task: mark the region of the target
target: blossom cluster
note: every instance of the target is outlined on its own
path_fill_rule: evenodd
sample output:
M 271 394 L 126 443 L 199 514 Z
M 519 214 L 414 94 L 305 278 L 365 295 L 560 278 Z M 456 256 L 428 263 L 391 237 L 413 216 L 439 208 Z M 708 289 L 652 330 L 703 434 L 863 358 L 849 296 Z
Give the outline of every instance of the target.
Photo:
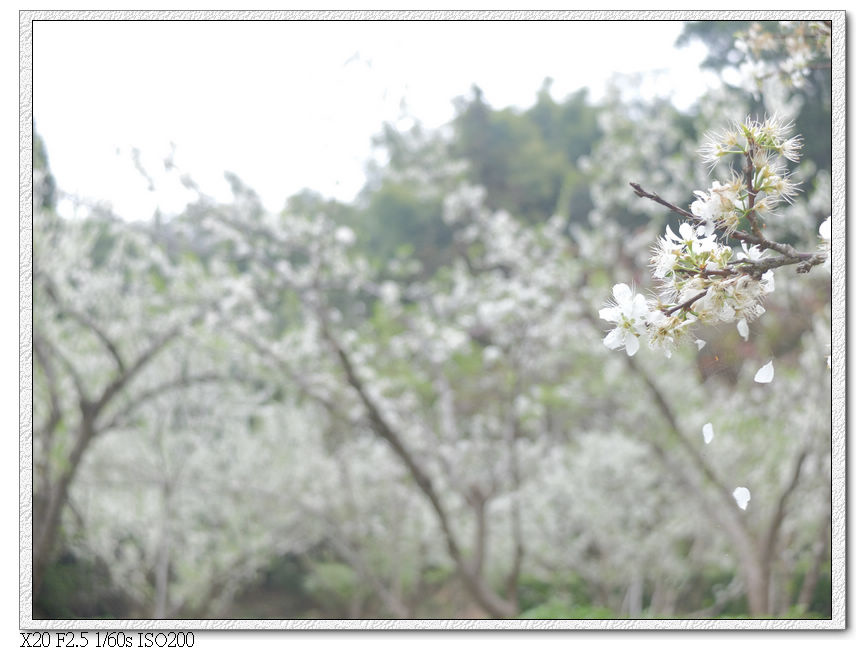
M 785 169 L 786 161 L 799 162 L 802 140 L 800 136 L 790 137 L 793 123 L 781 121 L 776 115 L 760 122 L 747 118 L 744 122 L 721 131 L 709 133 L 706 141 L 699 151 L 704 161 L 712 168 L 726 156 L 741 155 L 746 158 L 746 167 L 742 174 L 733 173 L 731 180 L 723 184 L 716 181 L 707 192 L 695 191 L 698 200 L 691 204 L 691 211 L 697 217 L 724 231 L 725 236 L 729 236 L 738 226 L 741 220 L 752 215 L 764 216 L 773 212 L 781 202 L 791 203 L 798 190 L 798 185 L 791 180 Z
M 831 26 L 824 21 L 780 21 L 776 30 L 767 29 L 759 23 L 753 23 L 748 30 L 737 37 L 734 47 L 746 57 L 740 67 L 745 86 L 756 94 L 762 91 L 765 81 L 774 78 L 795 88 L 802 88 L 814 68 L 827 65 L 831 58 Z
M 790 137 L 791 125 L 774 116 L 761 121 L 748 119 L 719 133 L 711 133 L 700 151 L 705 161 L 713 166 L 721 159 L 730 156 L 742 156 L 741 172 L 731 170 L 731 178 L 723 183 L 717 181 L 706 191 L 696 191 L 690 212 L 677 209 L 688 221 L 680 223 L 677 234 L 668 226 L 665 234 L 656 241 L 650 260 L 652 275 L 658 284 L 654 297 L 646 298 L 623 283 L 613 287 L 613 300 L 599 311 L 599 317 L 616 325 L 604 338 L 604 344 L 611 349 L 624 348 L 629 356 L 635 354 L 642 339 L 652 349 L 661 349 L 668 358 L 679 344 L 690 337 L 691 326 L 699 322 L 708 324 L 736 322 L 739 334 L 747 341 L 750 323 L 765 312 L 761 302 L 774 288 L 774 258 L 764 258 L 769 242 L 763 237 L 758 220 L 773 212 L 781 201 L 790 202 L 798 189 L 785 172 L 785 161 L 797 161 L 802 143 L 800 136 Z M 725 242 L 739 240 L 741 247 L 737 252 Z

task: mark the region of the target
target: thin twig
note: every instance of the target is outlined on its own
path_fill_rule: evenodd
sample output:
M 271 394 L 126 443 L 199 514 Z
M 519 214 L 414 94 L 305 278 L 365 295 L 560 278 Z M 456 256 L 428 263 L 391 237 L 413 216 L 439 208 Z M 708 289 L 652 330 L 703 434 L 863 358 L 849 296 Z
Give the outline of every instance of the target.
M 755 275 L 759 269 L 766 270 L 788 265 L 797 264 L 797 272 L 802 273 L 808 272 L 812 267 L 825 262 L 826 257 L 823 253 L 801 252 L 788 244 L 767 239 L 757 226 L 752 234 L 738 230 L 732 231 L 728 236 L 741 242 L 757 246 L 762 250 L 771 249 L 784 257 L 758 261 L 742 260 L 729 263 L 752 265 L 748 274 Z M 682 208 L 667 201 L 655 193 L 646 191 L 638 183 L 630 182 L 635 194 L 642 198 L 647 198 L 665 207 L 672 212 L 696 224 L 707 225 L 707 221 Z M 752 223 L 752 229 L 756 224 Z
M 748 135 L 748 150 L 745 154 L 746 163 L 744 171 L 748 198 L 748 204 L 746 216 L 751 228 L 753 234 L 762 241 L 765 240 L 756 218 L 754 208 L 757 193 L 754 189 L 753 184 L 753 175 L 754 171 L 753 156 L 754 143 Z
M 678 311 L 682 310 L 686 310 L 692 306 L 696 302 L 707 295 L 709 289 L 706 289 L 680 304 L 663 310 L 662 311 L 665 315 L 669 316 Z

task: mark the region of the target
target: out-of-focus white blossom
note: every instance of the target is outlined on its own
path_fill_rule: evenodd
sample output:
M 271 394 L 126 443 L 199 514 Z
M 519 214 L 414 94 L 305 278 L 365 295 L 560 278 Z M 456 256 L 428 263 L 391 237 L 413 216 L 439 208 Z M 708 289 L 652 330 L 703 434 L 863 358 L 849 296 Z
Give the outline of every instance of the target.
M 334 234 L 336 241 L 346 246 L 350 246 L 354 244 L 356 240 L 356 236 L 353 230 L 346 226 L 341 226 L 336 229 Z
M 771 30 L 759 23 L 752 23 L 748 30 L 737 37 L 734 47 L 745 55 L 745 60 L 738 68 L 743 77 L 743 87 L 757 97 L 762 93 L 767 82 L 774 81 L 796 88 L 803 87 L 814 65 L 825 64 L 831 60 L 831 28 L 821 21 L 780 21 L 776 30 Z

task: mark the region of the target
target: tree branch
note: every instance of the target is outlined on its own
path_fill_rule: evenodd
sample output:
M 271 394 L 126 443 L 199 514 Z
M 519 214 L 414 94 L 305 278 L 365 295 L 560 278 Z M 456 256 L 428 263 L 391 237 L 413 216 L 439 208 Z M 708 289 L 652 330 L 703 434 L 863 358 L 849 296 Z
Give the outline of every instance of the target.
M 741 263 L 750 264 L 754 272 L 762 268 L 766 270 L 787 265 L 798 264 L 797 272 L 802 273 L 808 272 L 815 265 L 825 262 L 825 254 L 819 253 L 801 252 L 788 244 L 769 240 L 763 236 L 758 226 L 753 234 L 737 230 L 730 232 L 728 236 L 741 242 L 758 246 L 761 250 L 770 249 L 781 254 L 784 258 L 751 262 L 746 260 Z M 707 221 L 665 200 L 655 193 L 646 192 L 638 183 L 630 182 L 630 186 L 638 197 L 647 198 L 665 207 L 674 213 L 696 224 L 706 225 Z
M 696 302 L 707 295 L 708 289 L 702 291 L 680 304 L 661 310 L 665 315 L 669 316 L 676 312 L 681 310 L 686 311 Z
M 117 346 L 115 344 L 100 326 L 95 323 L 90 317 L 70 307 L 64 303 L 57 293 L 55 285 L 51 279 L 43 275 L 46 293 L 59 309 L 60 314 L 69 316 L 87 329 L 93 332 L 110 354 L 120 374 L 125 373 L 125 364 Z
M 48 419 L 35 433 L 34 440 L 38 438 L 46 442 L 46 449 L 50 444 L 50 439 L 62 418 L 62 410 L 60 406 L 60 400 L 56 372 L 53 364 L 44 348 L 42 337 L 34 334 L 33 340 L 34 358 L 42 368 L 45 375 L 49 395 L 50 409 Z
M 400 459 L 434 510 L 444 537 L 449 554 L 455 563 L 459 574 L 467 588 L 482 606 L 493 616 L 504 618 L 515 614 L 514 608 L 498 596 L 475 575 L 459 547 L 450 519 L 430 478 L 404 444 L 397 433 L 387 422 L 360 379 L 351 361 L 330 330 L 326 317 L 320 308 L 316 310 L 324 338 L 335 353 L 347 381 L 360 399 L 364 406 L 374 432 L 390 446 Z
M 795 462 L 793 473 L 784 491 L 779 498 L 777 503 L 761 549 L 762 560 L 766 565 L 770 562 L 773 555 L 776 542 L 785 514 L 786 503 L 798 484 L 800 478 L 802 466 L 809 453 L 807 448 L 800 452 Z
M 75 387 L 78 398 L 79 404 L 84 404 L 89 403 L 88 395 L 84 385 L 83 379 L 69 359 L 62 354 L 57 346 L 47 338 L 43 337 L 40 333 L 38 329 L 34 328 L 33 336 L 34 346 L 38 340 L 47 348 L 48 356 L 56 357 L 69 374 Z
M 227 380 L 226 376 L 215 373 L 205 373 L 198 375 L 182 376 L 170 381 L 159 384 L 135 396 L 130 397 L 125 407 L 119 411 L 107 422 L 97 427 L 99 433 L 125 425 L 124 419 L 133 413 L 144 404 L 165 394 L 175 389 L 182 389 L 198 384 L 215 383 Z
M 731 500 L 729 490 L 684 434 L 668 401 L 659 388 L 645 370 L 631 357 L 626 358 L 629 366 L 640 378 L 649 390 L 662 416 L 667 422 L 674 437 L 692 460 L 697 469 L 709 482 L 715 490 L 731 524 L 728 528 L 734 541 L 742 553 L 746 556 L 750 553 L 752 542 Z M 657 451 L 663 456 L 663 449 L 658 446 Z

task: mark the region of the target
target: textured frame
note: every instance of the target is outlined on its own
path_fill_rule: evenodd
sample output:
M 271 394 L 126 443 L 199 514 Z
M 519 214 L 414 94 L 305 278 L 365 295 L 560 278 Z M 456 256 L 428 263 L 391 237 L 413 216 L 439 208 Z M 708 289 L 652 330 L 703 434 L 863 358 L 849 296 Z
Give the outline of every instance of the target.
M 467 630 L 676 629 L 734 629 L 837 630 L 846 628 L 847 600 L 846 529 L 846 281 L 846 14 L 841 11 L 368 11 L 19 11 L 19 498 L 19 627 L 28 630 L 131 630 L 143 629 L 224 630 Z M 33 465 L 32 432 L 33 380 L 32 357 L 32 268 L 33 22 L 39 20 L 117 20 L 339 20 L 645 20 L 832 20 L 832 248 L 831 297 L 832 515 L 831 558 L 833 618 L 824 620 L 683 620 L 329 620 L 33 620 L 32 615 L 32 491 Z

